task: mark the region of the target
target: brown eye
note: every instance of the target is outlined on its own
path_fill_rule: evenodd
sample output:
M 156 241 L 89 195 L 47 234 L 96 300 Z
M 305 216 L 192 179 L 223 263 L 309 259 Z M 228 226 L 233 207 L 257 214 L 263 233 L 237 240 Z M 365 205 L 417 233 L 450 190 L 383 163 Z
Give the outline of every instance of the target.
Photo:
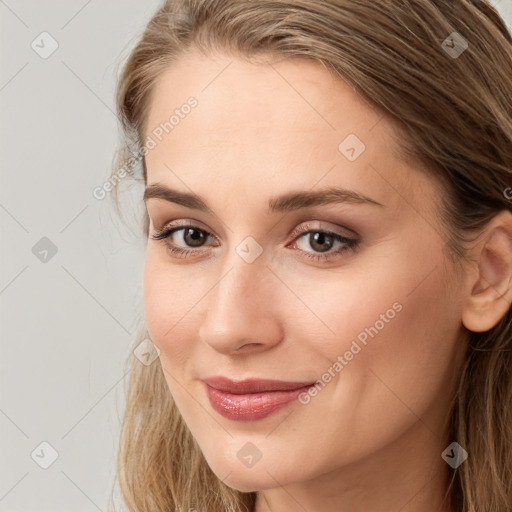
M 358 239 L 349 238 L 338 233 L 319 229 L 313 229 L 308 225 L 304 225 L 297 230 L 293 244 L 301 256 L 316 262 L 325 262 L 338 257 L 350 250 L 355 250 L 359 243 Z M 200 250 L 201 247 L 207 245 L 208 239 L 217 240 L 215 236 L 205 230 L 193 225 L 176 226 L 168 225 L 151 236 L 154 240 L 165 240 L 168 251 L 177 257 L 182 258 L 204 255 L 204 250 Z
M 334 244 L 334 237 L 324 232 L 313 232 L 309 234 L 309 238 L 308 242 L 313 249 L 320 252 L 324 252 L 330 250 Z
M 316 262 L 326 262 L 337 257 L 339 257 L 347 251 L 354 250 L 358 247 L 359 240 L 354 238 L 349 238 L 338 233 L 325 230 L 318 228 L 313 228 L 310 224 L 306 224 L 299 227 L 295 232 L 294 247 L 298 248 L 301 256 Z
M 164 241 L 168 251 L 177 257 L 182 258 L 193 256 L 195 252 L 200 252 L 200 248 L 208 241 L 208 238 L 216 238 L 208 232 L 193 225 L 177 226 L 168 225 L 151 236 L 155 240 L 162 240 Z
M 175 233 L 182 232 L 182 238 L 186 245 L 193 247 L 197 247 L 201 246 L 208 237 L 208 235 L 205 231 L 198 228 L 194 226 L 186 226 L 182 227 L 179 227 L 164 229 L 156 233 L 151 237 L 156 240 L 161 240 L 171 238 Z
M 184 229 L 183 238 L 186 244 L 192 247 L 198 247 L 202 245 L 206 241 L 207 237 L 203 231 L 196 228 L 188 227 L 186 228 L 181 228 Z

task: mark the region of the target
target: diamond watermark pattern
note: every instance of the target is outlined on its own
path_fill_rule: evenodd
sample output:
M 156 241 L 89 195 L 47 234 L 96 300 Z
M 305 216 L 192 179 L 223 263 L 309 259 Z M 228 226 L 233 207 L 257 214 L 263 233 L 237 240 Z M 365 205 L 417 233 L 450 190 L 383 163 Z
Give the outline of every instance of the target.
M 57 451 L 48 442 L 44 441 L 37 446 L 31 453 L 31 458 L 43 469 L 47 469 L 58 459 L 59 455 Z
M 247 442 L 237 453 L 237 457 L 246 467 L 251 468 L 262 458 L 262 453 L 252 442 Z
M 341 154 L 342 154 L 350 161 L 354 161 L 365 151 L 366 147 L 364 143 L 354 134 L 350 134 L 339 144 L 338 148 Z
M 47 263 L 57 253 L 58 249 L 56 245 L 52 241 L 46 237 L 42 237 L 32 248 L 32 253 L 43 263 Z
M 442 47 L 447 54 L 454 59 L 458 58 L 468 47 L 468 43 L 464 37 L 457 32 L 453 32 L 442 42 Z
M 134 349 L 134 354 L 140 362 L 147 366 L 151 365 L 160 355 L 160 350 L 154 344 L 150 339 L 146 338 Z
M 236 251 L 238 255 L 248 263 L 252 263 L 260 256 L 263 251 L 263 249 L 259 243 L 252 237 L 248 236 L 237 246 Z
M 454 469 L 461 465 L 467 458 L 468 454 L 457 442 L 453 442 L 443 451 L 441 455 L 444 460 Z
M 32 48 L 41 58 L 46 59 L 50 57 L 59 47 L 58 43 L 47 31 L 43 31 L 32 41 L 31 46 Z

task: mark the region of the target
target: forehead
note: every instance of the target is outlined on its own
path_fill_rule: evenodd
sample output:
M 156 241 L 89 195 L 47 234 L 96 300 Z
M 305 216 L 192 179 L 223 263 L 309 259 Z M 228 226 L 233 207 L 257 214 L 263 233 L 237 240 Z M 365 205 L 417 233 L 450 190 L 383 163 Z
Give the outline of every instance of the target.
M 206 176 L 211 187 L 220 187 L 229 183 L 266 195 L 266 188 L 311 188 L 319 181 L 322 186 L 341 185 L 370 193 L 381 203 L 394 188 L 407 195 L 412 193 L 408 186 L 412 181 L 425 179 L 418 173 L 404 181 L 404 173 L 410 175 L 412 170 L 399 160 L 392 121 L 373 108 L 344 81 L 335 77 L 320 64 L 312 60 L 297 58 L 255 64 L 232 56 L 220 54 L 210 57 L 191 51 L 163 72 L 155 83 L 146 121 L 145 136 L 154 139 L 155 145 L 147 154 L 148 182 L 160 181 L 175 184 L 177 175 L 181 176 L 190 187 L 208 192 L 204 182 Z M 182 108 L 193 97 L 197 104 L 192 108 Z M 174 115 L 172 126 L 167 122 Z M 161 138 L 155 136 L 155 129 Z
M 216 54 L 208 57 L 196 51 L 191 50 L 161 73 L 154 85 L 146 126 L 147 133 L 192 96 L 198 99 L 201 112 L 205 115 L 201 120 L 205 131 L 214 126 L 216 130 L 227 131 L 243 116 L 250 114 L 253 121 L 251 129 L 273 126 L 280 121 L 290 129 L 301 130 L 342 130 L 348 127 L 356 129 L 362 117 L 371 128 L 382 119 L 382 114 L 376 111 L 367 103 L 344 81 L 334 76 L 319 63 L 310 59 L 296 58 L 279 59 L 268 57 L 255 64 L 226 54 Z

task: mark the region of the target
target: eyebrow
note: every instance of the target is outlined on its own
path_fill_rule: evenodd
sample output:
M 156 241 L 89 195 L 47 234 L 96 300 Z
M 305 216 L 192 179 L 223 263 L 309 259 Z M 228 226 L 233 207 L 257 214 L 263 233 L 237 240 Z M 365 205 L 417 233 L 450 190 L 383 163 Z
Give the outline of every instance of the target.
M 314 206 L 339 203 L 365 204 L 385 207 L 381 203 L 358 192 L 336 187 L 329 188 L 317 191 L 306 191 L 292 192 L 276 197 L 268 199 L 268 213 L 287 212 Z M 152 198 L 160 199 L 211 214 L 215 214 L 212 210 L 201 197 L 193 193 L 182 192 L 167 187 L 158 183 L 147 185 L 143 198 L 144 202 Z

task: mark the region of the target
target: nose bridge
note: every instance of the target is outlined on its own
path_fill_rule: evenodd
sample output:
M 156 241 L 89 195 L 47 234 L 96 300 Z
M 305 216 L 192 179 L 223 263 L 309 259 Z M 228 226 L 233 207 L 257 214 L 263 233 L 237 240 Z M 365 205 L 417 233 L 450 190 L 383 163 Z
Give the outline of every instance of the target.
M 261 279 L 261 265 L 252 264 L 248 264 L 240 260 L 238 255 L 230 259 L 231 264 L 225 268 L 222 274 L 223 277 L 219 279 L 218 283 L 212 291 L 215 298 L 214 302 L 217 304 L 225 304 L 230 307 L 237 303 L 241 304 L 246 302 L 251 303 L 252 299 L 251 292 L 254 293 L 258 279 Z
M 263 248 L 252 236 L 246 236 L 237 244 L 229 248 L 229 253 L 224 254 L 218 283 L 212 291 L 216 298 L 213 302 L 224 303 L 231 307 L 230 302 L 243 304 L 248 303 L 252 305 L 252 309 L 258 310 L 258 302 L 254 296 L 256 290 L 263 294 L 272 292 L 262 284 L 269 283 L 268 276 L 270 271 L 266 266 L 267 258 Z
M 226 257 L 217 281 L 213 286 L 208 294 L 208 298 L 205 303 L 206 310 L 200 329 L 200 335 L 203 340 L 218 351 L 227 353 L 237 350 L 247 344 L 266 346 L 276 343 L 280 337 L 280 331 L 277 316 L 277 309 L 268 305 L 275 303 L 272 297 L 273 291 L 269 277 L 271 273 L 266 266 L 266 259 L 262 253 L 254 259 L 246 257 L 251 253 L 251 246 L 245 246 L 243 242 L 234 249 L 230 256 Z

